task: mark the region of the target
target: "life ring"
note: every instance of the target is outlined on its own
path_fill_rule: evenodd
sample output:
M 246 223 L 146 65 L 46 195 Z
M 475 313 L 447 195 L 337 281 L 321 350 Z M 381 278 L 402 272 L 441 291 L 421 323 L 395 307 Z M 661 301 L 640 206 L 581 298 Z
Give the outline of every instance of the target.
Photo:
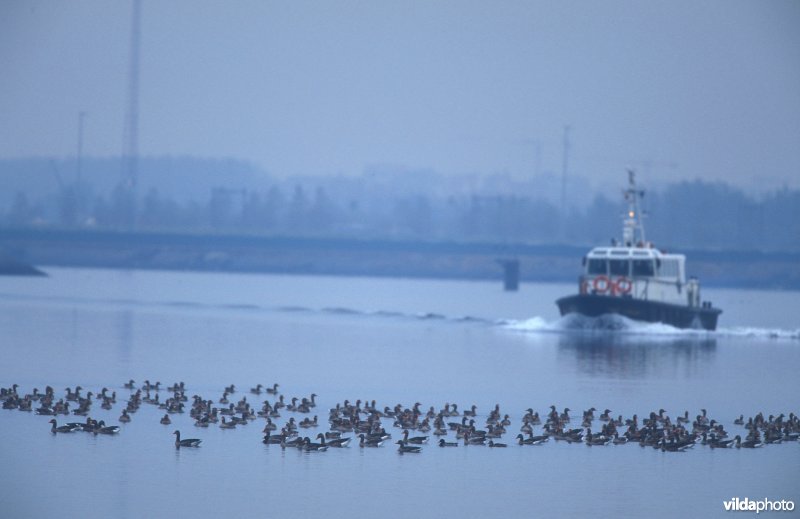
M 607 276 L 603 275 L 600 275 L 594 278 L 593 284 L 593 288 L 596 293 L 603 294 L 607 292 L 611 286 L 611 282 Z
M 632 289 L 632 281 L 625 277 L 621 277 L 616 280 L 615 287 L 616 292 L 624 295 L 629 293 Z

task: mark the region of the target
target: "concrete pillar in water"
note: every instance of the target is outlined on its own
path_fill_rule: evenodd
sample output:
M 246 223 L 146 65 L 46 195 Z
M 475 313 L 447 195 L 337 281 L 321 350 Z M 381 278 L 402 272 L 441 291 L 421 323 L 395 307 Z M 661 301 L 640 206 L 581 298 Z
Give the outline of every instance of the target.
M 517 291 L 519 287 L 520 267 L 518 259 L 499 259 L 498 262 L 503 268 L 504 274 L 504 290 L 509 291 Z

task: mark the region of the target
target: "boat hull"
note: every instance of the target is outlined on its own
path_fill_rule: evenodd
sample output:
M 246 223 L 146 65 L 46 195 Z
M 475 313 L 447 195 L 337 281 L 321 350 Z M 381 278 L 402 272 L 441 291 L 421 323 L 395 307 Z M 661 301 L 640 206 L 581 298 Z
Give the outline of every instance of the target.
M 576 313 L 591 317 L 597 317 L 608 314 L 618 314 L 633 320 L 648 322 L 659 322 L 683 329 L 703 329 L 712 331 L 716 329 L 718 317 L 722 311 L 718 308 L 708 307 L 692 307 L 681 305 L 623 297 L 589 294 L 577 294 L 570 296 L 564 297 L 556 301 L 562 316 L 569 314 Z

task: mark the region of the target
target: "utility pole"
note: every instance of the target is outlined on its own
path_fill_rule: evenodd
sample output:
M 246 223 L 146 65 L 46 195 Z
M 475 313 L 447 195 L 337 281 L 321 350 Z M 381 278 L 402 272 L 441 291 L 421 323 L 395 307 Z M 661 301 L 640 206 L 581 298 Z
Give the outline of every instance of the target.
M 567 209 L 567 180 L 569 160 L 570 144 L 569 136 L 571 128 L 569 124 L 564 127 L 563 139 L 562 164 L 561 193 L 561 239 L 565 241 L 566 239 Z
M 123 157 L 124 161 L 123 182 L 126 186 L 132 188 L 136 186 L 137 180 L 138 134 L 139 75 L 139 56 L 140 34 L 141 0 L 133 0 L 131 29 L 129 73 L 128 78 L 128 103 L 126 117 L 126 123 L 124 131 L 124 148 Z
M 135 223 L 136 205 L 136 193 L 138 170 L 138 116 L 139 94 L 139 59 L 141 8 L 141 0 L 132 0 L 132 13 L 130 43 L 130 55 L 128 85 L 128 103 L 124 131 L 123 154 L 123 174 L 121 186 L 128 201 L 124 217 L 125 225 L 132 229 Z

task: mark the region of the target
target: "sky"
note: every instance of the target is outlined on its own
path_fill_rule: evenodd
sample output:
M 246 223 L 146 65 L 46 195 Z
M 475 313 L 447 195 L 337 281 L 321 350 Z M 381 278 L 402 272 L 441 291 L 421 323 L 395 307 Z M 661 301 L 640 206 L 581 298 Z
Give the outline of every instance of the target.
M 688 179 L 724 181 L 749 190 L 800 188 L 800 3 L 794 0 L 546 1 L 422 1 L 296 0 L 290 1 L 142 0 L 138 146 L 141 156 L 193 156 L 249 160 L 271 175 L 358 175 L 374 167 L 433 171 L 446 175 L 508 175 L 522 179 L 541 173 L 561 174 L 567 135 L 567 173 L 600 184 L 622 185 L 626 166 L 635 168 L 651 183 Z M 79 113 L 84 112 L 83 155 L 106 157 L 122 154 L 128 97 L 132 2 L 99 0 L 3 0 L 0 9 L 0 158 L 77 155 Z

